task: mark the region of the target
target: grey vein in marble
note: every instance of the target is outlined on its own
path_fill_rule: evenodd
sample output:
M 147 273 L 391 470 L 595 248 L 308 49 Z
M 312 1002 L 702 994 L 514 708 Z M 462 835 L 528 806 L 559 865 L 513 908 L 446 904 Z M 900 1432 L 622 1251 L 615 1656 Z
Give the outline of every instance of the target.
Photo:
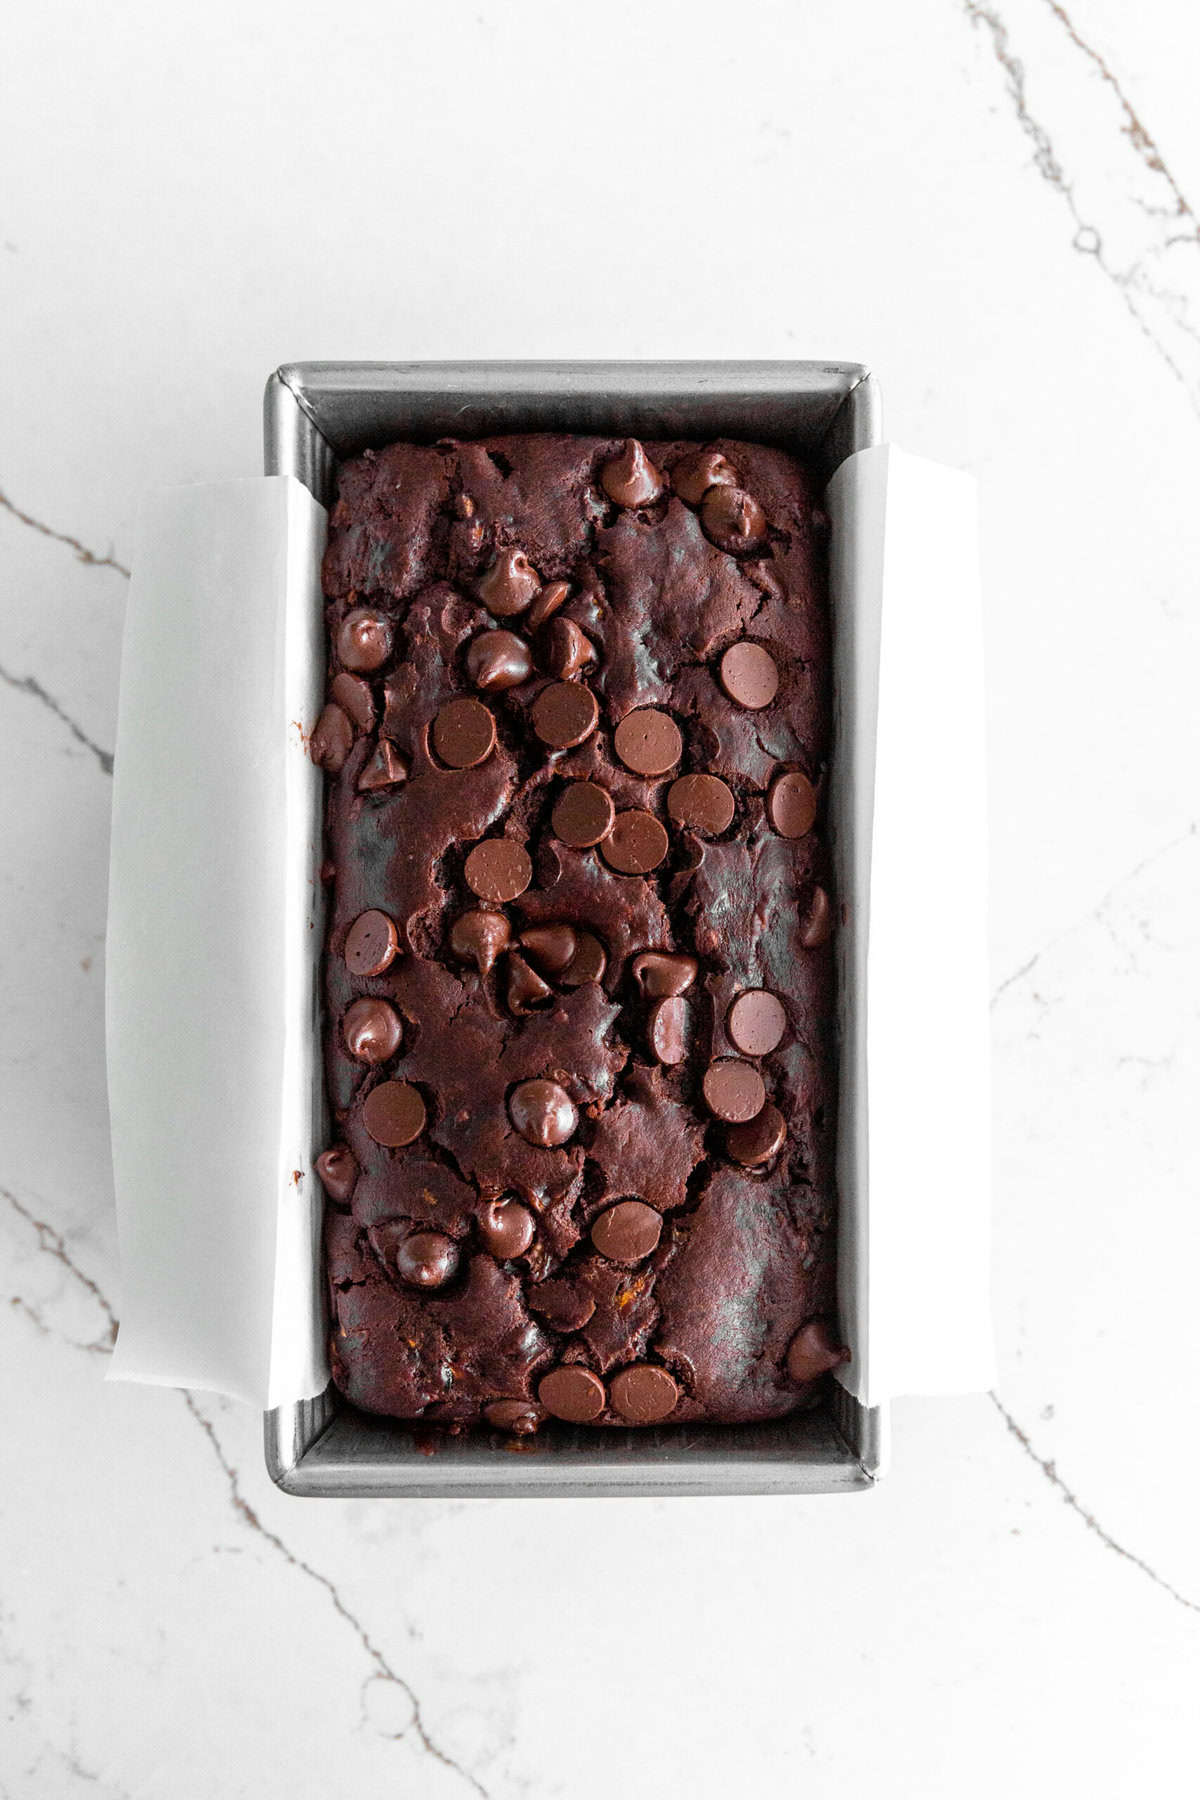
M 0 679 L 16 691 L 27 694 L 40 702 L 65 724 L 75 739 L 93 753 L 104 773 L 111 776 L 114 768 L 114 755 L 97 744 L 67 712 L 58 700 L 46 690 L 34 676 L 16 676 L 0 664 Z
M 39 1251 L 60 1263 L 68 1272 L 92 1297 L 101 1309 L 107 1322 L 107 1337 L 88 1344 L 71 1343 L 73 1347 L 90 1352 L 105 1353 L 111 1349 L 116 1337 L 118 1321 L 107 1299 L 98 1285 L 72 1258 L 64 1235 L 47 1222 L 40 1219 L 8 1188 L 0 1186 L 0 1198 L 33 1229 L 37 1237 Z M 36 1311 L 23 1296 L 14 1296 L 13 1300 L 27 1312 Z M 44 1327 L 39 1314 L 36 1321 Z
M 1155 272 L 1172 251 L 1200 251 L 1200 221 L 1104 58 L 1081 36 L 1059 0 L 1043 2 L 1115 102 L 1118 130 L 1136 156 L 1136 173 L 1149 177 L 1151 200 L 1107 186 L 1082 207 L 1078 198 L 1079 178 L 1068 178 L 1064 159 L 1046 125 L 1031 112 L 1027 96 L 1026 66 L 1014 49 L 1010 29 L 996 9 L 977 0 L 961 0 L 969 21 L 988 30 L 1019 125 L 1033 145 L 1035 166 L 1044 180 L 1063 198 L 1073 223 L 1072 249 L 1091 258 L 1117 291 L 1135 323 L 1186 391 L 1193 410 L 1200 414 L 1200 332 L 1190 317 L 1190 302 L 1200 294 L 1200 264 L 1172 262 L 1173 277 L 1184 281 L 1183 291 L 1162 284 Z M 1064 125 L 1073 130 L 1082 99 L 1069 88 L 1056 95 L 1056 138 Z M 1136 246 L 1132 257 L 1114 255 L 1104 247 L 1113 239 L 1132 239 Z M 1057 70 L 1052 78 L 1061 83 L 1064 74 Z
M 1181 1606 L 1192 1612 L 1200 1613 L 1200 1602 L 1186 1596 L 1143 1559 L 1123 1546 L 1107 1532 L 1097 1519 L 1061 1477 L 1054 1461 L 1040 1456 L 1023 1428 L 1003 1403 L 998 1394 L 993 1389 L 988 1395 L 1008 1430 L 1045 1478 L 1058 1492 L 1064 1503 L 1068 1505 L 1107 1549 L 1137 1569 Z
M 200 1409 L 193 1394 L 185 1391 L 181 1398 L 204 1433 L 228 1485 L 231 1505 L 243 1523 L 258 1534 L 291 1566 L 325 1590 L 336 1612 L 353 1630 L 373 1664 L 374 1673 L 366 1679 L 386 1681 L 406 1697 L 412 1709 L 412 1723 L 394 1736 L 399 1739 L 414 1731 L 423 1751 L 461 1778 L 484 1800 L 490 1800 L 489 1792 L 472 1773 L 439 1746 L 424 1720 L 419 1698 L 411 1683 L 392 1666 L 355 1613 L 345 1604 L 334 1581 L 292 1551 L 278 1534 L 264 1524 L 242 1493 L 238 1474 L 223 1450 L 211 1420 Z M 98 1284 L 72 1257 L 63 1234 L 37 1215 L 10 1190 L 0 1185 L 0 1198 L 35 1231 L 39 1251 L 61 1264 L 101 1308 L 109 1327 L 108 1340 L 85 1344 L 55 1333 L 72 1348 L 90 1352 L 108 1352 L 115 1337 L 118 1323 L 112 1307 Z M 44 1334 L 51 1330 L 37 1308 L 23 1296 L 15 1295 L 10 1300 Z
M 0 489 L 0 506 L 19 522 L 47 538 L 71 548 L 80 562 L 98 568 L 110 568 L 128 579 L 131 571 L 110 553 L 101 557 L 72 535 L 56 529 L 19 508 L 4 492 Z
M 992 991 L 990 1006 L 993 1011 L 1003 995 L 1029 975 L 1051 949 L 1072 932 L 1091 922 L 1101 920 L 1116 895 L 1165 857 L 1195 837 L 1200 829 L 1200 820 L 1193 820 L 1184 831 L 1177 834 L 1166 843 L 1142 857 L 1136 865 L 1114 881 L 1091 909 L 1074 924 L 1057 933 L 1023 963 L 1000 981 Z

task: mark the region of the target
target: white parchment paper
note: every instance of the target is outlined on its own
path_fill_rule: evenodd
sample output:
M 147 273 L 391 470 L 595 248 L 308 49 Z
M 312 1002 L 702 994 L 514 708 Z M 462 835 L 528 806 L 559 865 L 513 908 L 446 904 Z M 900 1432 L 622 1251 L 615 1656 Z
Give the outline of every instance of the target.
M 991 1385 L 993 1345 L 989 1300 L 990 1197 L 986 787 L 981 607 L 975 482 L 969 476 L 884 445 L 851 455 L 834 476 L 827 495 L 834 524 L 833 590 L 838 700 L 833 807 L 838 885 L 849 914 L 837 944 L 842 988 L 852 1000 L 844 1017 L 839 1126 L 839 1296 L 844 1329 L 855 1354 L 838 1378 L 866 1406 L 904 1394 L 968 1393 Z
M 152 497 L 143 519 L 124 636 L 116 762 L 107 953 L 108 1071 L 123 1292 L 119 1337 L 109 1373 L 117 1378 L 216 1390 L 268 1407 L 319 1392 L 327 1380 L 317 1283 L 315 1179 L 311 1172 L 317 1030 L 312 941 L 319 936 L 315 879 L 319 778 L 306 753 L 301 729 L 315 717 L 320 677 L 322 510 L 298 481 L 276 476 L 166 490 Z

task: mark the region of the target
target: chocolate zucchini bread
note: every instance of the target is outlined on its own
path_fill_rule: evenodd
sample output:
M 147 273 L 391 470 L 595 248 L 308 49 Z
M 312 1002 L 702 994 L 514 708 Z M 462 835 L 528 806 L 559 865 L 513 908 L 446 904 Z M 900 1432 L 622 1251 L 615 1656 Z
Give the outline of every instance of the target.
M 335 1140 L 321 1156 L 334 1381 L 355 1406 L 408 1419 L 531 1432 L 548 1416 L 596 1426 L 769 1419 L 813 1399 L 821 1376 L 844 1356 L 834 1329 L 833 910 L 822 821 L 831 700 L 823 527 L 809 472 L 783 451 L 729 440 L 703 444 L 537 435 L 370 450 L 342 466 L 323 573 L 330 647 L 328 700 L 311 740 L 327 776 L 326 1073 Z

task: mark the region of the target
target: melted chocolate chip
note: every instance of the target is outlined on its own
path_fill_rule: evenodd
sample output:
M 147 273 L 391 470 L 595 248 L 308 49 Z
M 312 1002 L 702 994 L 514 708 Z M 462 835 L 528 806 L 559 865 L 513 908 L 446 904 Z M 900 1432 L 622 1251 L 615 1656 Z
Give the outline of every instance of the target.
M 809 898 L 807 914 L 801 932 L 801 942 L 804 947 L 811 949 L 819 947 L 829 940 L 833 927 L 833 909 L 828 893 L 820 886 L 815 885 Z
M 499 904 L 510 902 L 526 890 L 532 878 L 532 863 L 524 848 L 510 838 L 486 839 L 473 848 L 466 858 L 463 875 L 467 884 L 480 899 Z
M 587 1423 L 599 1417 L 606 1407 L 606 1395 L 603 1381 L 581 1365 L 565 1365 L 551 1371 L 540 1380 L 538 1387 L 538 1398 L 545 1410 L 558 1419 L 572 1423 Z
M 501 913 L 481 909 L 464 912 L 452 925 L 449 936 L 449 945 L 453 954 L 463 962 L 474 962 L 481 975 L 485 977 L 494 965 L 498 956 L 511 942 L 511 928 L 507 917 Z
M 565 603 L 570 593 L 569 582 L 555 580 L 541 589 L 529 608 L 527 616 L 528 627 L 532 630 L 536 630 L 555 614 Z
M 583 742 L 595 729 L 599 717 L 597 701 L 591 691 L 580 683 L 559 681 L 544 689 L 537 697 L 531 710 L 531 720 L 535 733 L 544 744 L 553 749 L 572 748 Z
M 705 1073 L 702 1084 L 705 1102 L 715 1117 L 729 1123 L 740 1123 L 753 1119 L 763 1108 L 766 1098 L 762 1077 L 753 1065 L 734 1058 L 713 1062 Z
M 578 945 L 577 933 L 570 925 L 560 923 L 526 928 L 520 935 L 521 945 L 542 971 L 555 976 L 561 975 L 573 961 Z
M 698 506 L 712 486 L 740 486 L 739 474 L 720 452 L 700 449 L 681 459 L 670 473 L 674 492 L 689 505 Z
M 745 1056 L 759 1057 L 773 1052 L 782 1040 L 787 1024 L 786 1012 L 780 1000 L 771 992 L 761 989 L 751 989 L 743 992 L 734 1000 L 727 1013 L 726 1030 L 735 1047 Z
M 419 1231 L 410 1234 L 400 1242 L 395 1257 L 397 1273 L 408 1284 L 424 1288 L 436 1288 L 442 1286 L 455 1273 L 458 1262 L 458 1251 L 453 1239 L 439 1232 L 431 1231 Z
M 526 681 L 532 672 L 532 658 L 527 643 L 514 633 L 497 629 L 483 632 L 471 640 L 467 653 L 466 664 L 468 677 L 477 688 L 484 691 L 502 691 Z
M 345 615 L 336 633 L 336 648 L 339 659 L 346 669 L 361 672 L 371 672 L 381 667 L 391 655 L 393 643 L 393 631 L 391 623 L 385 615 L 371 608 L 354 608 Z
M 609 498 L 623 508 L 638 508 L 646 506 L 658 499 L 663 490 L 662 475 L 649 461 L 641 444 L 636 439 L 628 439 L 621 453 L 601 470 L 601 484 Z
M 639 953 L 633 961 L 633 975 L 645 994 L 652 997 L 666 997 L 684 994 L 692 985 L 700 968 L 697 959 L 687 954 L 648 951 Z
M 519 1436 L 530 1435 L 536 1431 L 544 1415 L 536 1404 L 523 1400 L 506 1400 L 491 1401 L 484 1408 L 484 1417 L 487 1423 L 500 1430 L 510 1431 Z
M 616 816 L 613 801 L 606 790 L 591 781 L 575 781 L 566 789 L 555 804 L 552 815 L 552 828 L 561 841 L 576 848 L 588 848 L 599 844 L 611 830 Z
M 349 929 L 344 948 L 344 960 L 351 973 L 360 976 L 378 976 L 388 968 L 399 951 L 399 939 L 394 921 L 384 912 L 373 909 L 360 914 Z
M 668 812 L 673 821 L 682 828 L 689 829 L 708 836 L 716 836 L 727 830 L 735 815 L 734 796 L 726 783 L 719 778 L 708 774 L 691 774 L 680 777 L 672 784 L 667 797 Z
M 631 809 L 617 814 L 611 833 L 600 845 L 600 853 L 609 867 L 620 873 L 634 875 L 649 874 L 665 859 L 669 846 L 667 832 L 658 819 L 646 811 Z
M 507 1260 L 523 1255 L 533 1241 L 535 1233 L 534 1218 L 528 1207 L 514 1200 L 500 1200 L 489 1203 L 479 1215 L 478 1226 L 480 1235 L 485 1247 L 492 1255 L 501 1260 Z
M 679 1386 L 665 1369 L 653 1364 L 635 1364 L 624 1369 L 613 1378 L 610 1391 L 613 1410 L 632 1423 L 642 1425 L 660 1422 L 674 1411 L 679 1399 Z
M 348 715 L 358 730 L 366 732 L 374 729 L 376 714 L 374 698 L 369 684 L 359 676 L 343 671 L 335 676 L 330 686 L 331 697 Z
M 804 774 L 794 771 L 778 775 L 772 783 L 768 797 L 768 813 L 775 830 L 783 837 L 794 839 L 805 835 L 811 830 L 816 818 L 817 802 L 815 789 Z
M 359 1174 L 358 1165 L 349 1149 L 344 1145 L 335 1145 L 320 1154 L 315 1161 L 315 1168 L 325 1190 L 332 1200 L 343 1203 L 349 1201 Z
M 594 934 L 582 930 L 577 935 L 576 950 L 570 962 L 559 977 L 562 985 L 571 988 L 601 981 L 605 972 L 607 959 L 604 946 Z
M 632 1199 L 618 1202 L 598 1215 L 591 1227 L 591 1239 L 594 1246 L 607 1260 L 630 1266 L 648 1256 L 657 1246 L 662 1232 L 662 1217 L 655 1208 L 640 1200 Z
M 387 1001 L 376 997 L 362 997 L 351 1003 L 343 1017 L 343 1034 L 347 1049 L 353 1057 L 369 1065 L 376 1065 L 386 1061 L 396 1054 L 402 1041 L 402 1029 L 398 1015 Z
M 541 586 L 540 580 L 524 552 L 518 549 L 510 549 L 502 552 L 476 585 L 477 592 L 484 605 L 494 616 L 507 617 L 522 613 L 531 605 Z
M 595 647 L 575 621 L 560 616 L 552 619 L 543 632 L 542 656 L 545 668 L 560 680 L 571 680 L 583 671 L 593 666 L 597 660 Z
M 718 547 L 732 553 L 758 550 L 766 540 L 767 521 L 759 504 L 744 490 L 726 486 L 714 486 L 709 489 L 701 505 L 700 518 L 705 533 Z
M 509 1011 L 515 1016 L 525 1016 L 552 998 L 552 990 L 518 953 L 510 952 L 508 959 L 508 971 L 506 1001 Z
M 410 1144 L 422 1133 L 426 1123 L 426 1107 L 420 1091 L 407 1082 L 385 1081 L 372 1089 L 363 1102 L 362 1117 L 364 1128 L 373 1141 L 384 1147 L 397 1148 Z
M 359 791 L 371 792 L 398 785 L 406 781 L 408 772 L 406 761 L 387 738 L 380 737 L 375 749 L 360 773 L 357 785 Z
M 651 1052 L 659 1063 L 665 1066 L 676 1066 L 686 1058 L 687 1002 L 683 998 L 676 996 L 659 999 L 651 1009 L 648 1024 L 648 1041 Z
M 496 743 L 496 725 L 493 713 L 481 702 L 467 696 L 449 702 L 441 708 L 434 721 L 432 732 L 434 747 L 440 760 L 451 769 L 463 769 L 478 766 L 491 755 Z
M 781 1113 L 773 1104 L 767 1103 L 755 1117 L 746 1122 L 729 1125 L 726 1132 L 726 1147 L 732 1159 L 747 1168 L 757 1168 L 770 1161 L 780 1152 L 786 1140 L 786 1123 Z
M 666 772 L 679 761 L 683 748 L 682 733 L 669 714 L 654 708 L 643 708 L 626 715 L 617 726 L 614 735 L 614 749 L 621 760 L 631 771 L 644 776 L 657 776 Z
M 762 645 L 751 640 L 741 640 L 728 648 L 722 657 L 719 668 L 720 682 L 729 698 L 738 705 L 749 710 L 763 710 L 775 699 L 779 684 L 778 668 L 769 651 Z
M 312 761 L 332 775 L 340 772 L 353 745 L 354 733 L 350 719 L 339 705 L 330 703 L 325 706 L 309 738 L 309 749 Z
M 546 1148 L 559 1147 L 568 1141 L 578 1127 L 578 1112 L 566 1091 L 556 1081 L 533 1079 L 519 1083 L 509 1096 L 509 1113 L 515 1128 L 529 1143 Z
M 818 1318 L 809 1321 L 797 1332 L 788 1349 L 786 1362 L 789 1376 L 796 1382 L 809 1381 L 850 1359 L 850 1351 L 839 1342 L 827 1320 Z

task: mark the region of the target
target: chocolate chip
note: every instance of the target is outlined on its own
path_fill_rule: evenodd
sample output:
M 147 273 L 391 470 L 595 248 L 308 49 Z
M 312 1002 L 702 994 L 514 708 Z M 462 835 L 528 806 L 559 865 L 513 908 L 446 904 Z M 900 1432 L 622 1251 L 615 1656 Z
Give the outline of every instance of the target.
M 573 1134 L 578 1126 L 578 1112 L 565 1089 L 557 1082 L 541 1079 L 531 1079 L 517 1084 L 509 1098 L 509 1111 L 514 1127 L 531 1144 L 547 1148 L 562 1146 Z
M 353 608 L 341 621 L 336 634 L 336 650 L 341 663 L 349 670 L 368 672 L 378 669 L 387 661 L 392 652 L 393 632 L 391 623 L 384 614 L 369 608 Z
M 485 691 L 502 691 L 528 680 L 532 670 L 532 658 L 527 643 L 514 633 L 497 629 L 483 632 L 472 639 L 468 647 L 466 662 L 467 673 L 474 686 Z
M 642 708 L 625 716 L 617 726 L 614 735 L 614 747 L 622 762 L 632 771 L 643 776 L 657 776 L 666 772 L 676 764 L 682 754 L 683 740 L 678 726 L 669 714 L 654 708 Z
M 363 1102 L 362 1119 L 364 1128 L 372 1140 L 384 1147 L 395 1148 L 406 1146 L 420 1135 L 426 1125 L 426 1107 L 419 1090 L 407 1082 L 385 1081 L 372 1089 Z
M 686 1058 L 687 1003 L 683 998 L 676 996 L 663 998 L 655 1002 L 651 1010 L 648 1023 L 648 1039 L 651 1052 L 659 1063 L 666 1066 L 676 1066 Z
M 522 550 L 510 549 L 501 552 L 489 569 L 476 584 L 477 592 L 485 607 L 495 616 L 506 617 L 522 613 L 530 606 L 541 586 L 540 579 Z
M 590 689 L 580 683 L 559 681 L 545 688 L 537 697 L 531 710 L 531 719 L 535 733 L 542 742 L 553 749 L 566 749 L 582 743 L 594 730 L 598 721 L 598 704 Z
M 684 994 L 692 985 L 700 968 L 697 959 L 687 954 L 646 951 L 635 956 L 632 967 L 634 976 L 645 995 L 653 997 L 667 997 Z
M 604 946 L 596 936 L 589 932 L 581 931 L 577 933 L 577 944 L 575 954 L 559 978 L 562 985 L 569 987 L 576 987 L 601 981 L 606 969 L 606 954 Z
M 508 961 L 506 1001 L 510 1012 L 519 1017 L 528 1014 L 552 998 L 552 990 L 519 954 L 510 951 Z
M 791 839 L 802 837 L 810 831 L 816 819 L 817 801 L 815 789 L 804 774 L 794 770 L 777 776 L 771 786 L 768 798 L 768 812 L 774 828 L 781 836 Z
M 580 1365 L 566 1365 L 553 1370 L 543 1377 L 538 1386 L 538 1398 L 542 1405 L 552 1416 L 570 1423 L 587 1423 L 599 1417 L 606 1405 L 606 1394 L 602 1380 Z
M 538 1429 L 542 1416 L 540 1409 L 531 1402 L 522 1400 L 499 1400 L 488 1403 L 483 1410 L 483 1415 L 487 1423 L 498 1429 L 510 1431 L 519 1436 L 531 1435 Z
M 544 1317 L 553 1329 L 562 1332 L 574 1332 L 580 1330 L 594 1315 L 596 1308 L 594 1296 L 572 1283 L 552 1280 L 538 1284 L 530 1290 L 527 1304 L 529 1308 Z
M 732 791 L 722 779 L 708 774 L 690 774 L 678 778 L 668 790 L 667 805 L 669 815 L 678 826 L 711 836 L 718 835 L 729 827 L 735 815 L 735 801 Z
M 350 719 L 339 705 L 330 703 L 325 706 L 309 739 L 309 752 L 314 763 L 333 775 L 340 772 L 353 745 L 354 733 Z
M 806 948 L 813 949 L 821 946 L 829 939 L 833 928 L 833 909 L 828 893 L 819 885 L 814 887 L 809 899 L 807 916 L 801 930 L 801 943 Z
M 554 617 L 542 633 L 542 660 L 547 670 L 561 680 L 573 680 L 579 673 L 595 664 L 597 659 L 594 645 L 578 625 L 568 618 Z
M 676 494 L 688 504 L 698 506 L 712 486 L 739 486 L 739 474 L 719 451 L 700 450 L 683 457 L 671 471 L 671 483 Z
M 520 942 L 540 969 L 546 973 L 557 976 L 565 971 L 576 954 L 578 941 L 576 932 L 570 925 L 559 923 L 526 928 L 520 935 Z
M 451 701 L 442 707 L 434 720 L 432 734 L 435 749 L 440 760 L 450 768 L 463 769 L 478 766 L 490 756 L 496 744 L 496 725 L 493 713 L 481 702 L 468 696 Z
M 770 705 L 776 696 L 779 684 L 778 668 L 769 651 L 761 644 L 751 640 L 742 640 L 727 648 L 718 667 L 720 682 L 729 698 L 740 706 L 749 710 L 760 710 Z
M 481 899 L 500 904 L 513 900 L 527 888 L 532 878 L 532 864 L 525 848 L 508 838 L 487 839 L 474 847 L 465 859 L 464 876 L 467 885 Z
M 740 1123 L 753 1119 L 764 1106 L 766 1094 L 762 1077 L 753 1065 L 730 1057 L 710 1064 L 703 1078 L 703 1093 L 706 1104 L 715 1117 L 730 1123 Z
M 358 1060 L 371 1065 L 380 1064 L 395 1055 L 402 1041 L 402 1029 L 398 1015 L 385 999 L 364 996 L 351 1003 L 343 1018 L 343 1036 L 349 1053 Z
M 380 737 L 374 751 L 361 771 L 357 785 L 359 791 L 370 792 L 397 785 L 406 781 L 408 772 L 406 761 L 387 738 Z
M 590 781 L 574 781 L 563 793 L 555 804 L 551 820 L 553 830 L 561 841 L 576 848 L 589 848 L 599 843 L 610 833 L 615 817 L 615 808 L 611 797 L 605 789 Z
M 433 1231 L 416 1231 L 404 1238 L 397 1248 L 395 1258 L 397 1272 L 406 1283 L 424 1288 L 438 1288 L 455 1274 L 458 1262 L 458 1251 L 454 1240 L 442 1233 Z
M 601 472 L 601 484 L 609 498 L 623 508 L 637 508 L 646 506 L 658 499 L 663 490 L 662 476 L 659 471 L 648 459 L 641 443 L 634 439 L 627 439 L 622 453 L 605 465 Z
M 527 1207 L 514 1200 L 500 1200 L 489 1203 L 479 1215 L 478 1226 L 480 1235 L 486 1249 L 499 1260 L 507 1260 L 522 1255 L 529 1247 L 535 1235 L 535 1225 L 533 1215 Z
M 839 1342 L 827 1320 L 818 1318 L 808 1321 L 793 1337 L 787 1353 L 787 1372 L 795 1382 L 810 1381 L 850 1359 L 850 1351 Z
M 743 1055 L 757 1057 L 769 1054 L 777 1048 L 786 1030 L 787 1018 L 783 1005 L 774 994 L 764 989 L 751 989 L 743 992 L 734 1000 L 727 1013 L 726 1028 L 729 1038 Z
M 712 486 L 701 503 L 700 516 L 705 534 L 721 548 L 730 553 L 758 549 L 766 539 L 767 521 L 759 504 L 744 490 L 727 486 Z
M 657 1423 L 666 1418 L 674 1411 L 679 1399 L 679 1386 L 666 1370 L 654 1364 L 635 1364 L 624 1369 L 614 1377 L 611 1386 L 611 1402 L 613 1410 L 632 1423 L 641 1425 Z
M 504 914 L 486 910 L 471 910 L 460 915 L 452 925 L 449 936 L 449 946 L 455 956 L 465 962 L 474 962 L 481 975 L 486 976 L 493 966 L 498 956 L 511 942 L 511 925 Z
M 667 832 L 659 820 L 646 811 L 631 809 L 617 814 L 611 833 L 600 845 L 600 852 L 606 863 L 615 871 L 626 874 L 646 874 L 654 870 L 666 857 L 669 845 Z
M 781 1113 L 773 1104 L 767 1103 L 754 1118 L 746 1122 L 729 1125 L 726 1132 L 726 1147 L 731 1158 L 746 1168 L 756 1168 L 772 1160 L 782 1148 L 786 1138 L 786 1123 Z
M 344 1145 L 335 1145 L 320 1154 L 315 1161 L 315 1168 L 325 1190 L 331 1199 L 340 1202 L 349 1201 L 359 1174 L 358 1164 L 349 1149 Z
M 387 969 L 399 951 L 399 939 L 395 923 L 385 912 L 372 909 L 360 914 L 349 929 L 344 946 L 344 960 L 351 973 L 360 976 L 377 976 Z
M 648 1256 L 657 1246 L 662 1232 L 662 1217 L 655 1208 L 640 1200 L 632 1199 L 621 1201 L 601 1212 L 591 1226 L 591 1240 L 596 1249 L 608 1260 L 630 1266 Z
M 374 729 L 376 714 L 374 698 L 370 686 L 362 677 L 343 671 L 336 675 L 331 684 L 331 697 L 347 714 L 358 729 L 365 732 Z
M 527 616 L 527 624 L 531 630 L 536 630 L 561 608 L 566 601 L 570 592 L 569 583 L 565 581 L 554 581 L 543 587 L 530 606 Z

